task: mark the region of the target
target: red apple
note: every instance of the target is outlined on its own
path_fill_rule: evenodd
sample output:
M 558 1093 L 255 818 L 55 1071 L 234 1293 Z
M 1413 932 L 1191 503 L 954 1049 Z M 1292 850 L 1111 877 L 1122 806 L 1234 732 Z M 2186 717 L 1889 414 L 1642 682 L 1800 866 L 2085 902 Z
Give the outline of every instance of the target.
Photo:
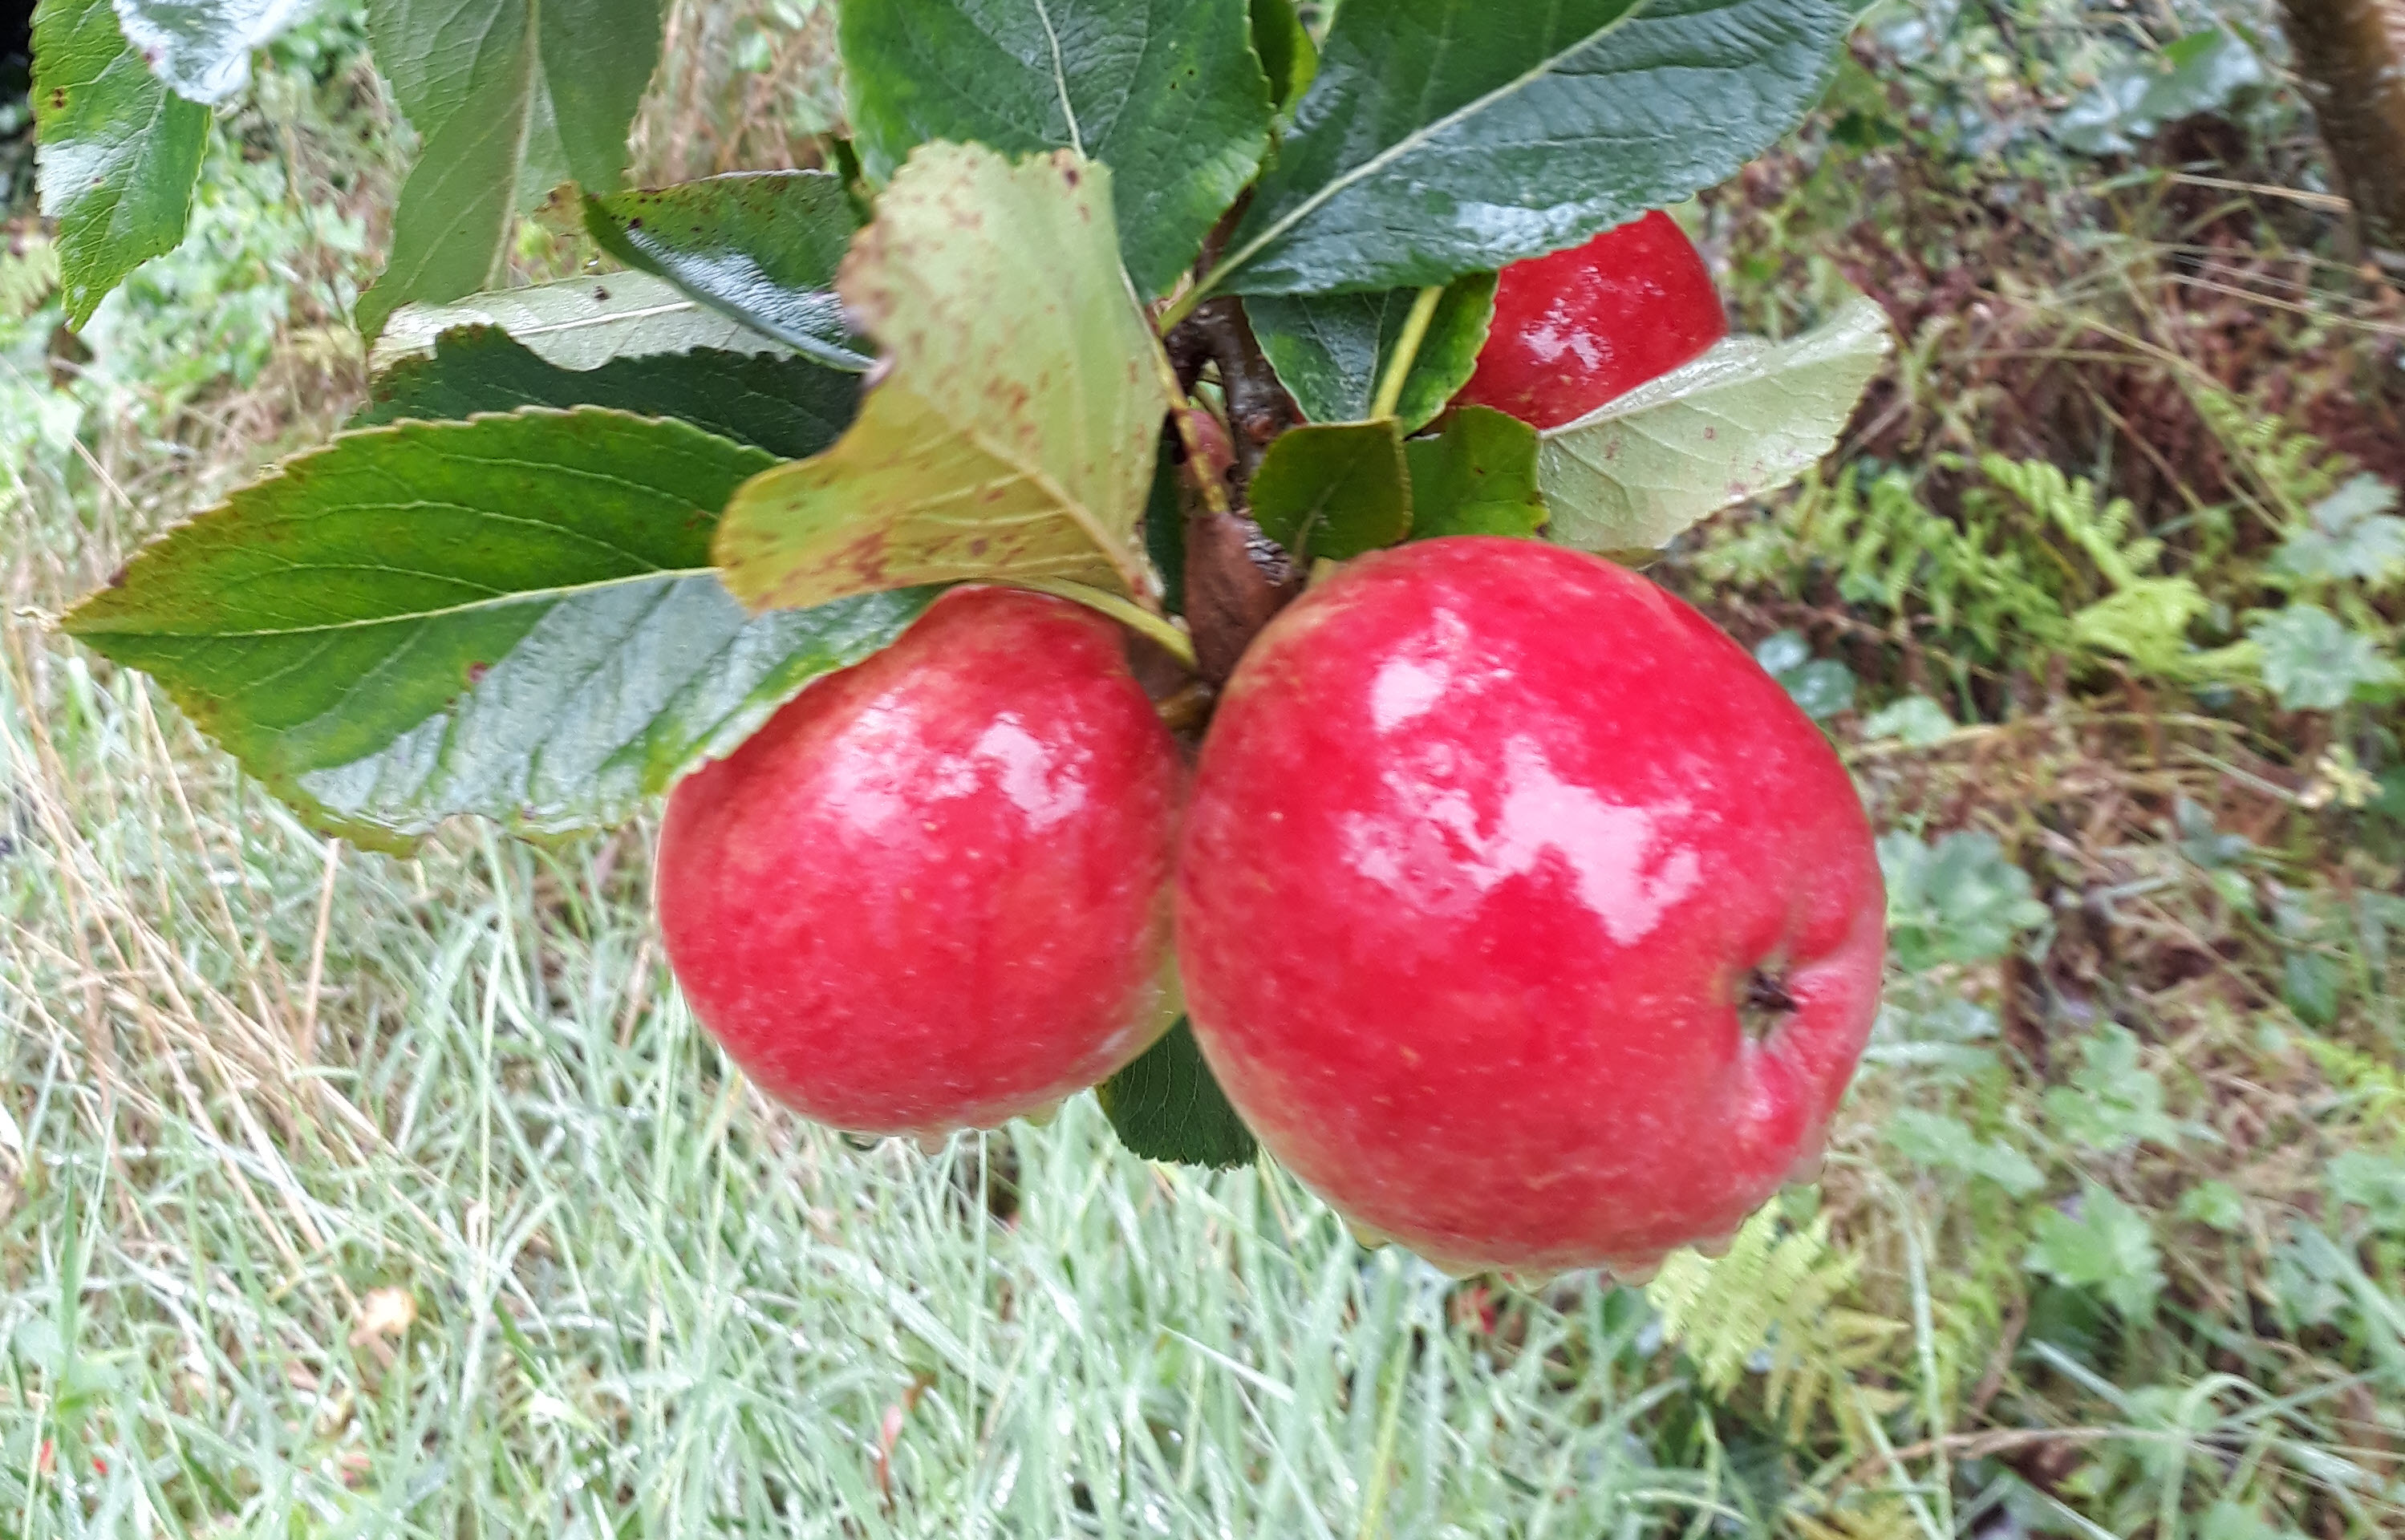
M 1041 1110 L 1116 1071 L 1159 1033 L 1181 766 L 1170 735 L 1128 668 L 1117 627 L 1066 600 L 995 587 L 949 592 L 890 649 L 808 688 L 732 754 L 690 775 L 669 798 L 655 870 L 657 907 L 669 963 L 699 1019 L 764 1090 L 817 1120 L 853 1131 L 933 1136 Z
M 1352 562 L 1281 613 L 1256 640 L 1228 686 L 1202 753 L 1180 855 L 1178 939 L 1188 1008 L 1208 1063 L 1265 1146 L 1348 1218 L 1450 1267 L 1547 1273 L 1594 1265 L 1639 1273 L 1678 1245 L 1724 1238 L 1781 1184 L 1817 1166 L 1827 1124 L 1863 1049 L 1879 993 L 1885 906 L 1872 833 L 1849 777 L 1826 741 L 1779 684 L 1702 615 L 1641 577 L 1597 558 L 1533 541 L 1461 537 L 1410 544 Z
M 1455 400 L 1499 409 L 1543 430 L 1573 422 L 1628 391 L 1695 358 L 1727 335 L 1727 321 L 1705 261 L 1675 220 L 1659 210 L 1602 234 L 1583 246 L 1512 264 L 1499 275 L 1494 321 L 1471 379 Z

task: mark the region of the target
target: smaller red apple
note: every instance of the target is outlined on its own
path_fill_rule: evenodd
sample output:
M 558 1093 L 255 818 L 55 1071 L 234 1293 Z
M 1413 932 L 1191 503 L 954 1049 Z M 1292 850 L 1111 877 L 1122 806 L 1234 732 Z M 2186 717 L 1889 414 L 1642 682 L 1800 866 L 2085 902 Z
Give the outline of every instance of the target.
M 1582 246 L 1512 264 L 1499 275 L 1494 320 L 1471 380 L 1456 398 L 1456 403 L 1492 406 L 1544 430 L 1575 421 L 1630 390 L 1695 359 L 1728 334 L 1726 316 L 1702 257 L 1673 218 L 1657 210 L 1602 234 Z
M 1183 772 L 1171 736 L 1130 671 L 1116 626 L 1064 600 L 1006 588 L 959 588 L 944 595 L 893 645 L 855 666 L 814 682 L 731 754 L 691 774 L 670 795 L 658 851 L 655 898 L 668 960 L 696 1015 L 763 1090 L 815 1119 L 851 1131 L 935 1136 L 1039 1111 L 1116 1071 L 1150 1043 L 1161 1026 L 1173 852 Z

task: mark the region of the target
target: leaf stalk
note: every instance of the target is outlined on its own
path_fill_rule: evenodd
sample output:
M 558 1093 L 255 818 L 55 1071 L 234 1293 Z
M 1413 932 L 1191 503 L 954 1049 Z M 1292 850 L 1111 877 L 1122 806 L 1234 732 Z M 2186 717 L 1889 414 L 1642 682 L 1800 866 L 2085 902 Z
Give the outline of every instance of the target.
M 1146 609 L 1128 598 L 1074 581 L 1029 577 L 1003 577 L 995 580 L 1007 585 L 1050 595 L 1085 606 L 1153 641 L 1190 672 L 1197 668 L 1197 660 L 1191 638 L 1170 619 Z
M 1446 287 L 1440 285 L 1423 288 L 1415 299 L 1393 357 L 1374 396 L 1370 416 L 1372 421 L 1394 417 L 1417 355 L 1428 335 Z

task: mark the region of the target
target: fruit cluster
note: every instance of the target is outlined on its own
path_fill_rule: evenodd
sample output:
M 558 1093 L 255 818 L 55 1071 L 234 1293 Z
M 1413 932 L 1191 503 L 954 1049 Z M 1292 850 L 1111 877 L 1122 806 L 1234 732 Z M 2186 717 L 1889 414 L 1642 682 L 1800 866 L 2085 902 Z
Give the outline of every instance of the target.
M 1868 1032 L 1883 960 L 1883 901 L 1869 828 L 1848 776 L 1819 731 L 1748 655 L 1689 607 L 1622 567 L 1534 540 L 1457 536 L 1385 550 L 1338 567 L 1267 623 L 1228 681 L 1190 773 L 1108 622 L 1063 600 L 1000 587 L 950 590 L 893 648 L 807 689 L 738 751 L 687 777 L 670 799 L 657 867 L 659 914 L 671 963 L 697 1015 L 764 1089 L 816 1119 L 861 1132 L 935 1134 L 1039 1111 L 1129 1063 L 1183 1012 L 1227 1097 L 1274 1155 L 1355 1223 L 1458 1269 L 1645 1268 L 1672 1247 L 1727 1235 L 1781 1183 L 1807 1172 Z M 1497 324 L 1464 399 L 1544 426 L 1569 421 L 1709 347 L 1725 330 L 1704 265 L 1673 222 L 1659 215 L 1502 275 Z

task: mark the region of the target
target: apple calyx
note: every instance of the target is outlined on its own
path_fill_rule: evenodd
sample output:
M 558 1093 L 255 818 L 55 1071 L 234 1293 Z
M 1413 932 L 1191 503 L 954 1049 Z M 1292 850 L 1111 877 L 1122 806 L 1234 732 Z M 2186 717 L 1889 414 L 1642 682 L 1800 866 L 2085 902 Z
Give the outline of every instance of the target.
M 1787 989 L 1781 973 L 1767 967 L 1754 969 L 1746 978 L 1739 1005 L 1740 1015 L 1749 1040 L 1758 1043 L 1771 1035 L 1801 1008 Z

